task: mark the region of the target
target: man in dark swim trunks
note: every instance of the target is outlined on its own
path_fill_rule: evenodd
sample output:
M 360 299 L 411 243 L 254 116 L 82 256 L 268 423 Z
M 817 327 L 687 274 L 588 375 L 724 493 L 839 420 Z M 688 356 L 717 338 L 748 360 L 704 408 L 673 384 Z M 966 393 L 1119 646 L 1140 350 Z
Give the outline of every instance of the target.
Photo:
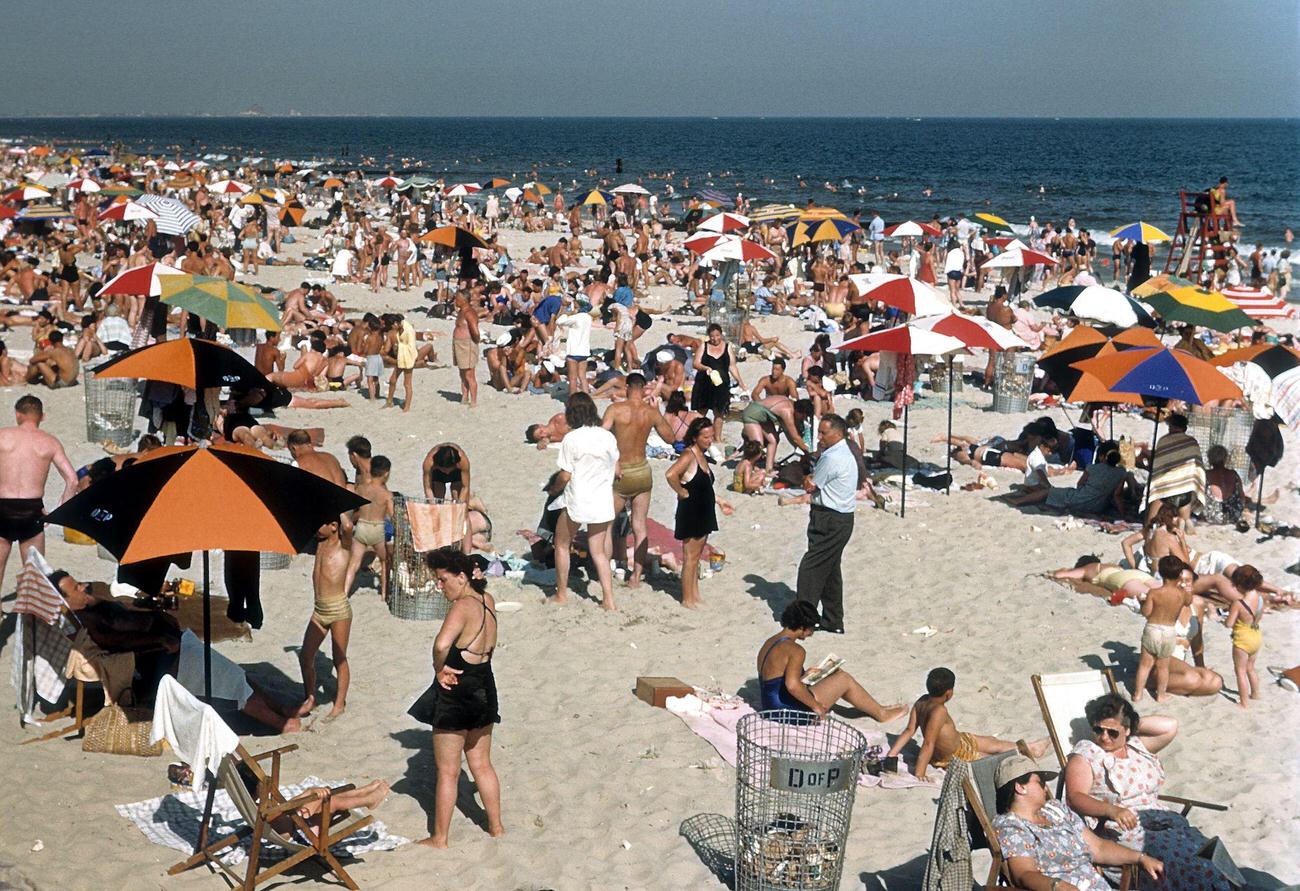
M 44 554 L 43 499 L 49 471 L 52 464 L 66 482 L 60 503 L 75 494 L 78 482 L 76 472 L 58 439 L 39 429 L 43 416 L 43 404 L 39 398 L 27 394 L 15 402 L 16 427 L 0 429 L 0 591 L 3 591 L 4 574 L 10 551 L 14 543 L 20 544 L 20 555 L 30 546 Z

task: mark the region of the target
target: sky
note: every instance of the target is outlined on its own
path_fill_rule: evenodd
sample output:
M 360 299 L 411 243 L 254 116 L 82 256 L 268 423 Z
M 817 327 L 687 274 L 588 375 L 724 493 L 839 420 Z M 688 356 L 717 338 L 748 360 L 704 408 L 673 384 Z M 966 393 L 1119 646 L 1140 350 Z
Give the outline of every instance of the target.
M 0 116 L 114 114 L 232 114 L 257 104 L 270 114 L 460 116 L 845 116 L 1300 117 L 1300 3 L 1295 0 L 1028 0 L 903 0 L 638 0 L 457 0 L 244 0 L 153 2 L 134 0 L 13 0 L 5 5 L 6 32 Z

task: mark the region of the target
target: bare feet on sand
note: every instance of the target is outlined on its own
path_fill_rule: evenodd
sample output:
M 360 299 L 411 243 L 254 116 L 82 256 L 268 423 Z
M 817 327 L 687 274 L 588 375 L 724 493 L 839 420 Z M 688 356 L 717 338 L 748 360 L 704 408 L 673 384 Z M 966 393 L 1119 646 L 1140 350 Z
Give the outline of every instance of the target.
M 438 849 L 444 849 L 448 848 L 448 840 L 445 836 L 441 837 L 437 836 L 431 836 L 427 838 L 419 841 L 418 840 L 417 844 L 428 847 Z
M 567 593 L 558 593 L 546 597 L 544 601 L 545 605 L 565 605 L 568 601 Z
M 336 702 L 324 719 L 325 722 L 330 722 L 342 715 L 346 709 L 346 704 Z

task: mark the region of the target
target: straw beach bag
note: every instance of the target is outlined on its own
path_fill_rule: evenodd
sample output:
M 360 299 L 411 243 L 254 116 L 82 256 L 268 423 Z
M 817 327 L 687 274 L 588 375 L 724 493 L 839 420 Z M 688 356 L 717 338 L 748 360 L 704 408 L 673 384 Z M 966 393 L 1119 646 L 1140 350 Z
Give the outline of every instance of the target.
M 101 753 L 154 757 L 162 754 L 162 740 L 151 746 L 149 739 L 152 729 L 151 712 L 142 709 L 126 708 L 116 704 L 108 704 L 86 723 L 82 747 L 84 752 Z

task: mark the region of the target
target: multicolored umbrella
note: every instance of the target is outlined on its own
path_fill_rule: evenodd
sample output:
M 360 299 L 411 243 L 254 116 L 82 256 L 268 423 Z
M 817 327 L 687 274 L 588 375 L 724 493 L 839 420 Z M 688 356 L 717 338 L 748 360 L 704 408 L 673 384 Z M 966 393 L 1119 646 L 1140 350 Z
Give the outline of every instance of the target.
M 130 200 L 112 203 L 97 215 L 97 221 L 104 222 L 123 222 L 145 220 L 155 220 L 159 217 L 155 212 L 144 206 Z
M 72 191 L 77 191 L 86 194 L 96 193 L 101 191 L 101 185 L 92 179 L 83 177 L 69 182 L 66 186 L 67 190 Z
M 697 192 L 695 196 L 703 201 L 721 206 L 734 205 L 734 200 L 726 195 L 715 189 L 704 189 Z
M 1137 406 L 1142 405 L 1142 398 L 1136 394 L 1114 392 L 1105 387 L 1098 378 L 1093 375 L 1074 369 L 1070 369 L 1077 377 L 1076 383 L 1067 390 L 1063 390 L 1067 402 L 1084 403 L 1123 404 Z M 1111 341 L 1103 343 L 1095 356 L 1108 356 L 1119 351 Z
M 826 206 L 808 206 L 799 211 L 798 218 L 799 221 L 814 221 L 828 219 L 836 219 L 847 220 L 848 216 L 843 212 L 837 208 Z
M 1178 400 L 1191 404 L 1202 404 L 1210 401 L 1242 398 L 1241 389 L 1212 365 L 1183 350 L 1161 348 L 1135 348 L 1074 363 L 1074 367 L 1082 372 L 1094 375 L 1109 390 L 1157 400 Z
M 1110 235 L 1117 239 L 1123 239 L 1147 244 L 1172 240 L 1171 236 L 1154 226 L 1145 222 L 1139 221 L 1111 230 Z
M 1057 261 L 1049 255 L 1023 247 L 1014 247 L 1008 249 L 992 258 L 981 265 L 982 269 L 1013 268 L 1037 265 L 1050 266 L 1055 265 Z
M 290 226 L 301 226 L 306 212 L 306 207 L 295 201 L 287 204 L 283 207 L 279 213 L 279 218 L 282 224 Z
M 949 300 L 932 286 L 908 276 L 884 273 L 850 274 L 849 279 L 861 298 L 880 302 L 914 316 L 939 316 L 951 311 L 952 306 Z
M 429 231 L 420 236 L 418 240 L 428 244 L 438 245 L 459 250 L 477 248 L 488 248 L 489 246 L 481 237 L 469 230 L 456 226 L 444 226 Z
M 1238 286 L 1223 289 L 1222 295 L 1253 319 L 1284 318 L 1294 318 L 1296 314 L 1296 307 L 1266 289 Z
M 1144 308 L 1131 298 L 1117 291 L 1097 285 L 1083 286 L 1071 285 L 1052 289 L 1037 296 L 1033 301 L 1036 306 L 1062 310 L 1078 317 L 1125 328 L 1140 324 L 1154 327 L 1154 320 Z
M 512 180 L 501 177 L 494 177 L 483 184 L 483 188 L 488 189 L 493 189 L 508 186 Z
M 401 184 L 401 180 L 394 176 L 388 175 L 372 181 L 372 185 L 379 188 L 393 189 Z
M 1190 280 L 1169 274 L 1160 274 L 1150 278 L 1130 291 L 1131 296 L 1142 298 L 1166 291 L 1184 287 L 1196 288 L 1197 284 Z
M 18 211 L 15 219 L 24 220 L 51 220 L 72 218 L 72 214 L 61 206 L 41 204 L 31 204 Z
M 1210 360 L 1211 364 L 1221 367 L 1228 367 L 1241 361 L 1257 365 L 1271 378 L 1275 378 L 1300 366 L 1300 351 L 1277 344 L 1261 343 L 1229 351 Z
M 207 191 L 217 194 L 238 195 L 242 195 L 247 194 L 253 191 L 253 186 L 237 181 L 228 179 L 226 180 L 219 180 L 206 186 Z
M 443 193 L 445 197 L 464 197 L 482 191 L 482 186 L 476 183 L 458 183 L 444 189 Z
M 750 224 L 750 219 L 743 215 L 724 212 L 712 215 L 701 222 L 696 231 L 720 233 L 722 234 L 740 231 L 748 228 Z
M 731 234 L 717 235 L 715 244 L 700 253 L 702 258 L 711 261 L 738 261 L 742 262 L 763 261 L 775 261 L 777 257 L 775 253 L 757 242 Z
M 548 187 L 544 184 L 536 181 L 532 181 L 524 184 L 523 189 L 535 192 L 537 195 L 544 196 L 552 194 L 552 189 Z
M 792 204 L 773 204 L 765 205 L 751 212 L 749 216 L 753 223 L 793 220 L 799 218 L 800 210 Z
M 250 287 L 217 277 L 181 275 L 160 278 L 162 303 L 185 310 L 214 323 L 223 329 L 241 328 L 280 331 L 279 310 L 272 302 Z
M 233 350 L 208 340 L 181 338 L 161 342 L 122 353 L 98 365 L 94 370 L 96 378 L 125 378 L 166 382 L 196 390 L 208 388 L 235 387 L 243 390 L 262 389 L 269 392 L 272 385 L 251 363 Z
M 1196 288 L 1174 288 L 1144 298 L 1144 303 L 1161 316 L 1165 323 L 1183 323 L 1225 332 L 1254 325 L 1254 320 L 1220 293 Z
M 802 220 L 787 229 L 792 247 L 797 247 L 807 243 L 823 241 L 838 241 L 855 231 L 859 231 L 861 227 L 847 219 L 839 218 L 827 218 L 820 220 Z
M 137 197 L 144 194 L 142 190 L 132 186 L 118 183 L 105 185 L 101 190 L 100 195 L 104 197 Z
M 980 212 L 974 215 L 976 219 L 981 221 L 988 226 L 991 230 L 1012 233 L 1013 231 L 1010 223 L 999 216 L 993 214 Z
M 581 196 L 580 199 L 575 198 L 576 203 L 583 206 L 606 205 L 611 204 L 614 199 L 613 193 L 596 189 L 588 192 Z
M 45 199 L 50 197 L 52 193 L 49 189 L 34 183 L 25 183 L 0 196 L 0 200 L 11 201 L 29 201 Z
M 162 292 L 161 279 L 170 276 L 182 276 L 187 275 L 183 271 L 160 263 L 150 263 L 141 266 L 128 269 L 118 274 L 104 284 L 99 293 L 100 297 L 117 296 L 160 296 Z

